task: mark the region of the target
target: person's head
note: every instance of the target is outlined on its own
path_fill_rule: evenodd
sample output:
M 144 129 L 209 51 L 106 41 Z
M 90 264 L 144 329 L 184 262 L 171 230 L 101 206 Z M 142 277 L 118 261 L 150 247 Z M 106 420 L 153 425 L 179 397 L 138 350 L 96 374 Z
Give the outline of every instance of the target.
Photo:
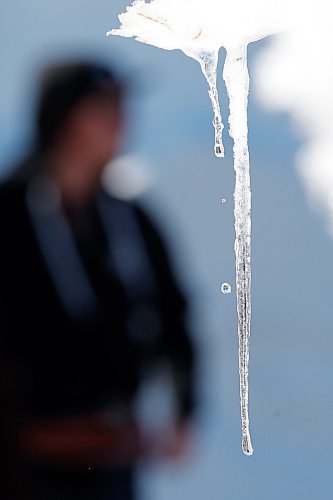
M 104 166 L 117 152 L 121 139 L 123 116 L 123 100 L 124 88 L 110 69 L 99 64 L 87 62 L 69 62 L 60 64 L 54 64 L 44 70 L 41 80 L 41 86 L 37 106 L 36 125 L 36 134 L 37 150 L 42 158 L 46 159 L 44 166 L 48 164 L 49 159 L 59 158 L 64 161 L 53 162 L 52 168 L 58 168 L 63 178 L 67 178 L 71 184 L 76 182 L 81 183 L 85 179 L 87 183 L 96 179 L 100 174 Z

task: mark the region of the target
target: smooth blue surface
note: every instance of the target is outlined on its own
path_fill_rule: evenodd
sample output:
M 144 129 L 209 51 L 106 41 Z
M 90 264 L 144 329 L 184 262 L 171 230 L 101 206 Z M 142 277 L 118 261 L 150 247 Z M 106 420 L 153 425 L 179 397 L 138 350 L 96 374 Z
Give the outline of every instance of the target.
M 294 167 L 294 158 L 300 143 L 287 115 L 266 113 L 251 92 L 249 114 L 253 196 L 253 331 L 251 343 L 250 385 L 252 430 L 255 453 L 251 459 L 242 455 L 240 442 L 235 294 L 223 296 L 220 291 L 221 283 L 227 281 L 234 286 L 233 223 L 232 202 L 233 180 L 231 143 L 226 134 L 227 156 L 224 161 L 213 157 L 212 115 L 205 82 L 197 64 L 179 52 L 167 52 L 126 39 L 105 38 L 106 30 L 117 25 L 117 16 L 128 2 L 117 0 L 80 0 L 48 2 L 44 0 L 2 0 L 0 20 L 1 90 L 0 113 L 0 164 L 3 170 L 12 157 L 18 156 L 29 135 L 29 115 L 32 105 L 31 89 L 35 70 L 50 54 L 93 51 L 116 61 L 126 74 L 135 76 L 141 87 L 133 109 L 128 149 L 147 161 L 155 174 L 156 182 L 148 203 L 159 200 L 154 211 L 164 214 L 165 232 L 174 236 L 172 247 L 184 282 L 194 301 L 192 320 L 202 359 L 200 390 L 202 397 L 196 452 L 188 462 L 181 465 L 159 464 L 144 470 L 143 488 L 147 500 L 331 500 L 331 424 L 333 416 L 332 348 L 333 246 L 320 219 L 310 210 Z M 225 90 L 220 77 L 220 89 L 225 123 L 227 115 Z M 268 42 L 261 42 L 250 48 L 250 67 L 255 54 Z M 223 206 L 219 201 L 222 197 L 228 200 Z

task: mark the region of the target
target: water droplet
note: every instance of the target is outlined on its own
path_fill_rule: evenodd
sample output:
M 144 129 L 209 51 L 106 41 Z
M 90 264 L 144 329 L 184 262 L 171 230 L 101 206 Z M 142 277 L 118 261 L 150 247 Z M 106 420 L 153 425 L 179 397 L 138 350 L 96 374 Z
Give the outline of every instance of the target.
M 217 157 L 224 157 L 224 151 L 222 146 L 220 145 L 215 145 L 215 153 Z
M 231 293 L 232 289 L 230 284 L 228 283 L 223 283 L 221 287 L 221 291 L 223 294 L 227 294 Z
M 227 200 L 224 198 L 222 198 L 221 201 L 224 205 L 225 204 Z

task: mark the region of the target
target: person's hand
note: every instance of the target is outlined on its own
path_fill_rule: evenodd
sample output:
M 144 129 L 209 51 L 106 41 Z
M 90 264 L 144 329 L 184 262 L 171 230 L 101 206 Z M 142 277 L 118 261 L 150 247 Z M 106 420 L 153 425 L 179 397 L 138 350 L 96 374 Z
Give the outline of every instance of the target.
M 165 457 L 171 459 L 175 460 L 181 458 L 185 456 L 189 453 L 191 446 L 191 442 L 192 432 L 191 427 L 189 421 L 185 420 L 181 420 L 175 424 L 169 435 L 167 440 L 166 440 L 164 453 Z
M 19 447 L 24 454 L 35 460 L 48 461 L 85 466 L 96 465 L 131 463 L 142 454 L 142 444 L 139 430 L 135 424 L 116 425 L 112 423 L 112 414 L 109 419 L 105 413 L 95 413 L 93 414 L 62 418 L 43 419 L 27 423 L 21 430 L 19 437 Z
M 148 437 L 145 442 L 145 446 L 146 454 L 153 459 L 160 458 L 170 460 L 177 460 L 189 455 L 191 452 L 193 437 L 193 432 L 191 424 L 189 420 L 182 419 L 167 428 L 160 429 Z

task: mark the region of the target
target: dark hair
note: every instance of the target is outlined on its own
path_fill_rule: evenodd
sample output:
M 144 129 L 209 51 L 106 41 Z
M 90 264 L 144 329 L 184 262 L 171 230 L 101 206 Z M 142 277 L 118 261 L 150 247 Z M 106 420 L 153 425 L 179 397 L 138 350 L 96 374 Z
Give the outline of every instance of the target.
M 69 63 L 55 64 L 47 68 L 44 71 L 41 78 L 41 87 L 37 107 L 37 134 L 36 141 L 38 150 L 44 152 L 51 146 L 57 134 L 61 128 L 65 120 L 73 109 L 85 98 L 93 94 L 104 94 L 112 99 L 116 108 L 120 111 L 124 88 L 123 86 L 110 69 L 99 64 L 87 62 L 71 62 Z

